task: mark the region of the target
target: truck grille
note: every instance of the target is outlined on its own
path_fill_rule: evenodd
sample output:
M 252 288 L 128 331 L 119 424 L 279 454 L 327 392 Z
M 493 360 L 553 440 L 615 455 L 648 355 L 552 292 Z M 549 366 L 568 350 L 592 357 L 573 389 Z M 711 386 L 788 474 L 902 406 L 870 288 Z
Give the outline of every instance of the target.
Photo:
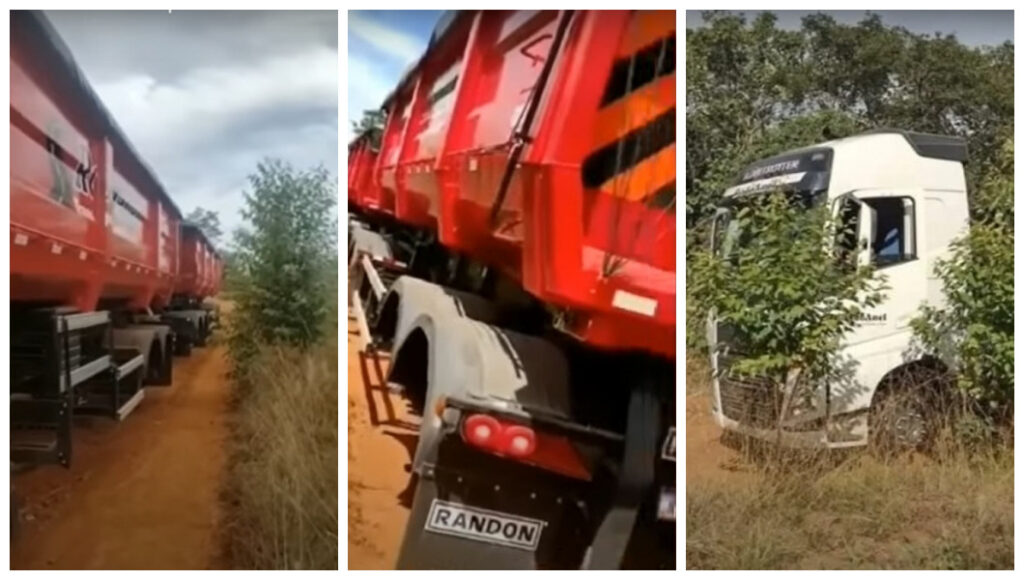
M 758 428 L 775 428 L 777 424 L 782 395 L 776 391 L 768 380 L 748 377 L 736 377 L 724 376 L 719 379 L 719 394 L 722 407 L 722 411 L 725 416 L 742 424 Z

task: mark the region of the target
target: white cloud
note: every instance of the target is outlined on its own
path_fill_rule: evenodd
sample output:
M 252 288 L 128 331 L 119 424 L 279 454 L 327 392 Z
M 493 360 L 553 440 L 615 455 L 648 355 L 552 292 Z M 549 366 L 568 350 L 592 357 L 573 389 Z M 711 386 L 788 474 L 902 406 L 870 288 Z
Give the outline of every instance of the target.
M 302 170 L 321 164 L 338 177 L 338 53 L 336 12 L 197 11 L 193 12 L 130 11 L 124 12 L 57 12 L 51 18 L 104 103 L 184 214 L 199 206 L 218 212 L 227 243 L 231 231 L 242 224 L 243 190 L 248 188 L 247 177 L 265 157 L 277 157 Z
M 218 211 L 226 234 L 241 224 L 242 191 L 247 176 L 265 156 L 283 158 L 302 170 L 320 162 L 337 176 L 337 158 L 337 51 L 321 46 L 287 56 L 270 58 L 262 62 L 215 68 L 195 68 L 172 83 L 161 83 L 146 74 L 135 74 L 95 85 L 98 93 L 142 156 L 151 164 L 181 210 L 186 213 L 196 206 Z
M 356 121 L 361 118 L 363 111 L 378 109 L 398 80 L 384 73 L 370 61 L 350 52 L 348 60 L 348 94 L 349 120 Z M 354 136 L 349 121 L 345 126 L 345 146 Z
M 259 122 L 261 117 L 295 109 L 332 110 L 337 106 L 337 52 L 321 47 L 290 56 L 273 58 L 257 64 L 225 68 L 202 68 L 193 70 L 173 84 L 162 84 L 147 75 L 133 75 L 97 85 L 97 91 L 136 145 L 145 153 L 161 156 L 192 144 L 200 144 L 209 140 L 211 136 L 224 137 L 222 131 L 238 123 L 249 124 Z
M 418 38 L 389 27 L 357 11 L 349 11 L 349 32 L 372 46 L 383 53 L 394 58 L 404 65 L 411 63 L 421 56 L 425 48 L 425 42 Z

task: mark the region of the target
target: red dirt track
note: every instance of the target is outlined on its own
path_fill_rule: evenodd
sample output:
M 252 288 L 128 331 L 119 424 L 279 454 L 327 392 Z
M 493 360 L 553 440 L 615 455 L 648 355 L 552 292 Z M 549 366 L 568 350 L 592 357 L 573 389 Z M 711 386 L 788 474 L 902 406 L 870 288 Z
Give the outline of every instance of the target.
M 224 471 L 229 389 L 225 346 L 215 345 L 194 349 L 190 358 L 176 358 L 172 387 L 148 387 L 143 402 L 121 423 L 99 418 L 76 418 L 71 469 L 46 465 L 11 477 L 21 503 L 21 527 L 17 541 L 12 544 L 11 569 L 196 569 L 223 568 L 219 555 L 218 523 L 220 518 L 219 494 Z
M 349 471 L 348 494 L 348 569 L 394 569 L 409 511 L 408 506 L 411 500 L 406 490 L 409 479 L 408 469 L 417 439 L 418 418 L 407 415 L 405 402 L 398 396 L 388 392 L 382 378 L 387 367 L 386 354 L 379 354 L 379 368 L 372 358 L 359 353 L 359 339 L 356 325 L 350 318 L 348 336 L 348 451 Z

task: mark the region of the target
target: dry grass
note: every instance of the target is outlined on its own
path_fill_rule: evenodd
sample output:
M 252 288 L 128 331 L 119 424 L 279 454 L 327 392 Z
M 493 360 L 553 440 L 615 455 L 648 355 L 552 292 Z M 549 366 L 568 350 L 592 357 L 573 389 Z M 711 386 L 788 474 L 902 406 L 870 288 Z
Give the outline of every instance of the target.
M 338 377 L 337 334 L 321 346 L 304 353 L 282 348 L 266 348 L 238 378 L 240 387 L 234 418 L 227 494 L 228 524 L 226 535 L 228 558 L 235 569 L 338 569 L 338 521 Z
M 686 493 L 686 563 L 688 569 L 1013 569 L 1013 459 L 1012 437 L 986 444 L 956 440 L 948 432 L 929 455 L 914 454 L 892 455 L 866 451 L 819 453 L 788 453 L 742 442 L 737 447 L 746 473 L 707 477 L 688 473 Z M 706 394 L 706 375 L 700 364 L 688 361 L 688 393 Z

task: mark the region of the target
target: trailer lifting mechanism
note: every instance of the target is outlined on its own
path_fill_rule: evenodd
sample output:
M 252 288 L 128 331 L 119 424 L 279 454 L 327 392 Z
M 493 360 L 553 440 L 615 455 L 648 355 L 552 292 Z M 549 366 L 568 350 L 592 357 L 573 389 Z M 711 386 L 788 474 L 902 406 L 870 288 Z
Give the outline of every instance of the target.
M 143 402 L 146 386 L 171 385 L 174 358 L 204 345 L 217 322 L 217 309 L 203 301 L 219 291 L 222 266 L 217 251 L 197 225 L 185 223 L 179 209 L 106 110 L 56 32 L 40 11 L 11 12 L 11 165 L 10 278 L 11 300 L 11 465 L 55 463 L 68 466 L 72 457 L 72 424 L 75 414 L 96 414 L 122 420 Z
M 349 273 L 351 301 L 365 352 L 391 358 L 388 379 L 422 415 L 419 441 L 411 461 L 414 498 L 397 567 L 409 569 L 466 568 L 675 568 L 675 14 L 671 11 L 462 11 L 442 16 L 424 55 L 413 64 L 383 104 L 385 127 L 358 135 L 349 146 Z

